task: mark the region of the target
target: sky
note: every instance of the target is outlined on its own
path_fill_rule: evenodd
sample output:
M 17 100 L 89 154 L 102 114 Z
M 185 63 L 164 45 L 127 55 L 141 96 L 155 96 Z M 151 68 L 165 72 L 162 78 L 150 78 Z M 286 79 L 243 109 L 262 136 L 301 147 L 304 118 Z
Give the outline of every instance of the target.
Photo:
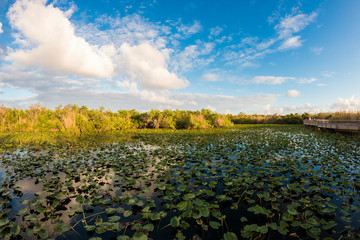
M 335 111 L 360 111 L 360 0 L 354 0 L 268 0 L 191 0 L 99 0 L 95 1 L 79 0 L 0 0 L 0 104 L 8 107 L 25 108 L 37 103 L 50 109 L 60 105 L 75 104 L 95 109 L 101 107 L 115 111 L 122 109 L 134 109 L 141 111 L 160 109 L 200 110 L 204 108 L 221 113 L 274 114 L 330 112 Z

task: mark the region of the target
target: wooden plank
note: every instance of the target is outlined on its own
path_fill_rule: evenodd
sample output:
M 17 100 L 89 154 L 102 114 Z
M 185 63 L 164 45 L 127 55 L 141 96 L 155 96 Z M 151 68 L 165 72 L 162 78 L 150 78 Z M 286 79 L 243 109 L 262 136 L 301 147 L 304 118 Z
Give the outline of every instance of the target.
M 314 126 L 319 128 L 332 129 L 343 131 L 360 131 L 360 120 L 326 120 L 322 119 L 318 120 L 313 120 L 305 119 L 303 122 L 304 125 L 309 126 Z

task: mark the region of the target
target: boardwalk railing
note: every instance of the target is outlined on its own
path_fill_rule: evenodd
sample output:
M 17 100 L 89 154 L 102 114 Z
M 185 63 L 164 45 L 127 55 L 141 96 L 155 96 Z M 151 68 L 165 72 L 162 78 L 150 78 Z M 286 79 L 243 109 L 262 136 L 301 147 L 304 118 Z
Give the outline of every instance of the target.
M 304 120 L 303 123 L 304 125 L 309 126 L 313 126 L 318 128 L 331 129 L 343 131 L 360 131 L 360 120 Z

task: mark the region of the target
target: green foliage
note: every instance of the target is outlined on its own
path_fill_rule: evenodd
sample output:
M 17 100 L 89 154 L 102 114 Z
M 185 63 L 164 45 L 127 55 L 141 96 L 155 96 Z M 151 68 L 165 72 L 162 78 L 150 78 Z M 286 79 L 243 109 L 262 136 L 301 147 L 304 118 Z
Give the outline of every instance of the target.
M 206 129 L 216 127 L 229 127 L 233 125 L 229 115 L 223 115 L 211 112 L 210 110 L 195 111 L 165 110 L 164 111 L 156 110 L 140 113 L 134 110 L 121 110 L 114 112 L 103 108 L 97 109 L 89 109 L 85 106 L 79 107 L 76 105 L 57 106 L 55 110 L 47 109 L 38 105 L 34 105 L 25 110 L 0 106 L 0 132 L 12 132 L 16 131 L 27 132 L 61 132 L 73 134 L 99 133 L 113 131 L 119 131 L 127 129 L 141 129 L 145 128 L 154 129 Z
M 79 107 L 76 105 L 57 106 L 54 110 L 48 109 L 39 105 L 32 105 L 27 109 L 7 108 L 0 105 L 0 132 L 60 132 L 78 135 L 118 131 L 129 129 L 206 129 L 226 127 L 231 127 L 235 124 L 302 124 L 304 119 L 312 118 L 321 119 L 360 119 L 360 113 L 343 112 L 310 114 L 309 113 L 280 115 L 275 114 L 271 115 L 248 115 L 241 113 L 237 115 L 225 114 L 219 114 L 206 109 L 199 111 L 169 110 L 152 110 L 148 112 L 140 113 L 134 110 L 119 110 L 115 112 L 102 108 L 96 109 L 89 109 L 85 106 Z

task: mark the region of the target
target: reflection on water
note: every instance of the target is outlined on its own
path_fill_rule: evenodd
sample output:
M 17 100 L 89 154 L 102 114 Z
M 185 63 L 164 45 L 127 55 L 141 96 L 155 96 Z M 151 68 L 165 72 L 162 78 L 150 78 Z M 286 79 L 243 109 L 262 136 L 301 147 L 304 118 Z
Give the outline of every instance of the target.
M 279 223 L 292 203 L 306 202 L 299 211 L 313 214 L 314 219 L 320 218 L 317 212 L 324 207 L 328 212 L 327 205 L 335 203 L 339 209 L 342 205 L 342 201 L 350 204 L 344 192 L 348 190 L 358 198 L 359 194 L 353 185 L 360 173 L 355 164 L 359 159 L 355 152 L 340 154 L 333 147 L 314 141 L 314 146 L 310 151 L 303 145 L 303 139 L 288 135 L 281 136 L 292 140 L 276 145 L 269 140 L 266 133 L 263 138 L 249 139 L 246 136 L 234 143 L 227 143 L 223 136 L 216 142 L 203 146 L 187 144 L 163 147 L 147 145 L 141 143 L 116 145 L 94 150 L 76 149 L 62 152 L 57 150 L 38 152 L 19 151 L 2 155 L 1 160 L 0 178 L 6 174 L 14 180 L 15 184 L 10 181 L 2 181 L 10 189 L 17 189 L 23 194 L 11 200 L 11 214 L 7 215 L 22 227 L 22 237 L 28 239 L 37 239 L 28 235 L 29 231 L 45 231 L 51 233 L 50 237 L 58 239 L 86 239 L 96 236 L 101 236 L 105 239 L 115 238 L 128 227 L 126 234 L 131 235 L 144 225 L 150 223 L 157 224 L 156 229 L 148 236 L 165 239 L 174 238 L 176 228 L 166 227 L 172 218 L 177 215 L 185 202 L 189 217 L 184 217 L 192 226 L 186 230 L 190 238 L 202 231 L 205 239 L 221 239 L 223 232 L 210 228 L 207 221 L 223 222 L 230 231 L 241 233 L 246 223 L 240 223 L 239 216 L 246 217 L 249 223 L 268 224 L 269 220 Z M 330 178 L 327 172 L 341 173 L 346 166 L 350 167 L 355 177 L 348 177 L 349 183 L 338 178 Z M 276 215 L 272 218 L 266 215 L 249 212 L 248 207 L 263 206 Z M 62 221 L 74 228 L 62 235 L 54 233 L 56 224 Z M 338 209 L 335 216 L 326 215 L 326 221 L 334 220 L 342 212 Z M 226 219 L 215 217 L 209 213 L 216 212 L 227 215 Z M 270 237 L 278 239 L 287 239 L 275 231 Z M 159 217 L 161 211 L 166 211 L 165 217 Z M 95 226 L 96 230 L 85 230 L 90 226 Z M 344 223 L 338 222 L 338 227 L 344 227 Z M 345 196 L 334 199 L 335 194 Z M 16 212 L 26 210 L 17 217 Z M 340 160 L 345 166 L 338 166 Z M 351 223 L 355 221 L 344 218 Z M 150 220 L 148 211 L 152 213 Z M 119 225 L 114 225 L 113 220 Z
M 55 235 L 51 236 L 60 239 L 65 236 L 71 239 L 88 239 L 88 233 L 84 229 L 83 215 L 76 210 L 69 215 L 69 211 L 73 211 L 81 206 L 86 217 L 95 215 L 86 221 L 93 224 L 98 212 L 106 220 L 106 213 L 102 213 L 109 203 L 92 206 L 85 202 L 76 201 L 79 194 L 86 199 L 91 198 L 95 194 L 99 200 L 114 199 L 123 196 L 136 196 L 142 192 L 142 199 L 156 198 L 155 184 L 159 169 L 165 170 L 166 166 L 161 165 L 161 159 L 148 154 L 144 155 L 144 151 L 154 151 L 160 148 L 155 146 L 132 146 L 126 145 L 127 153 L 118 152 L 116 161 L 110 158 L 98 164 L 99 156 L 103 157 L 109 155 L 114 154 L 114 150 L 96 151 L 86 152 L 81 159 L 72 160 L 68 153 L 63 154 L 59 153 L 50 155 L 47 151 L 36 152 L 16 151 L 12 154 L 1 155 L 2 161 L 6 163 L 0 165 L 0 181 L 6 173 L 12 176 L 16 175 L 19 179 L 14 185 L 22 193 L 21 197 L 13 198 L 11 202 L 11 211 L 15 218 L 15 223 L 21 226 L 34 227 L 22 216 L 15 216 L 19 210 L 27 208 L 24 216 L 36 214 L 41 222 L 41 229 L 53 234 L 55 225 L 62 221 L 74 227 L 73 231 L 67 231 L 65 235 Z M 39 213 L 36 209 L 48 208 L 53 200 L 53 196 L 60 192 L 66 192 L 55 199 L 60 200 L 57 206 L 49 213 L 48 211 Z M 147 158 L 147 163 L 143 166 L 137 166 L 128 161 L 122 163 L 120 159 L 133 158 L 134 155 L 138 158 Z M 33 177 L 21 177 L 21 167 L 27 167 L 26 171 L 32 172 Z M 112 207 L 121 207 L 128 210 L 129 207 L 118 202 L 109 201 Z M 129 168 L 128 172 L 118 171 L 115 162 L 124 167 Z M 28 236 L 27 232 L 22 232 L 21 236 L 26 239 L 37 239 L 37 236 Z M 128 183 L 130 176 L 137 176 Z M 57 218 L 49 217 L 50 213 Z M 39 166 L 35 169 L 30 165 Z M 110 167 L 103 167 L 104 163 Z M 43 162 L 42 166 L 37 162 Z M 145 186 L 146 190 L 142 191 Z

